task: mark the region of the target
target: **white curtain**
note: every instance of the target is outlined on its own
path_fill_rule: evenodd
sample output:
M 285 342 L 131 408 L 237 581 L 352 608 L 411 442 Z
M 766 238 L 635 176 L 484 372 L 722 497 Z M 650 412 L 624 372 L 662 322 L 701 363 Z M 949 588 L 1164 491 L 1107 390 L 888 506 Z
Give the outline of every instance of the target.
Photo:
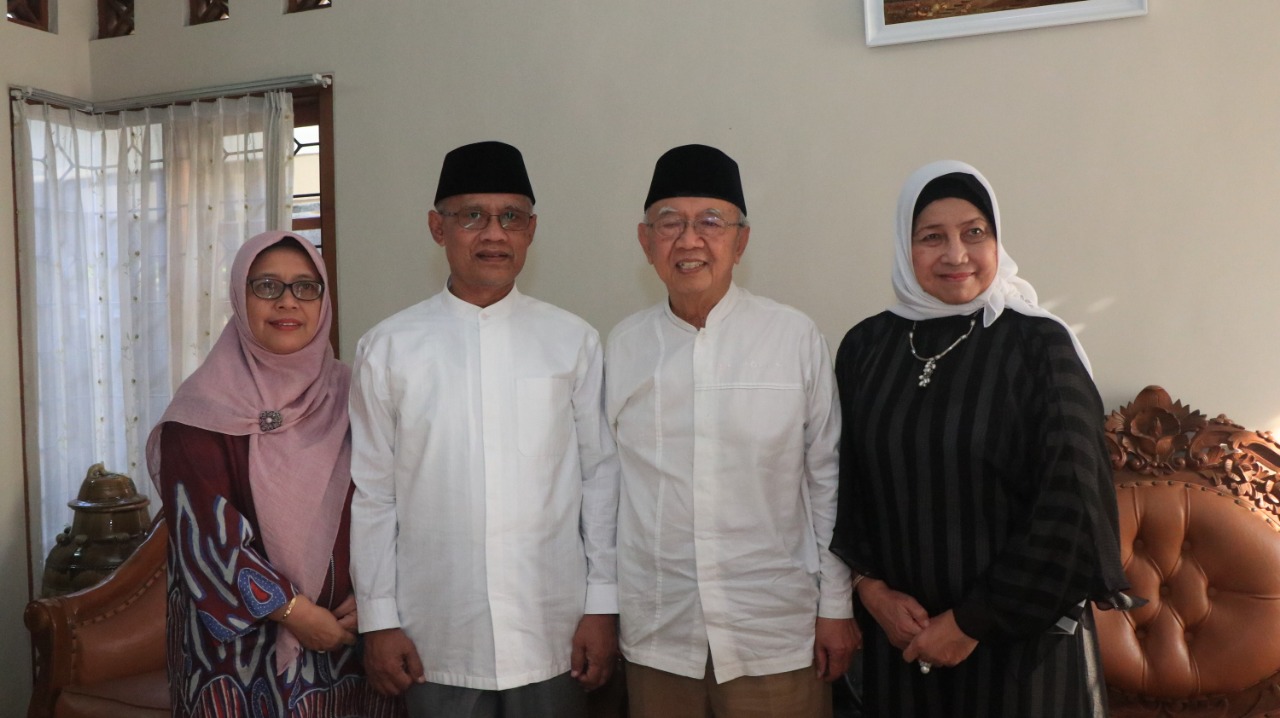
M 260 97 L 169 107 L 166 111 L 164 153 L 167 170 L 167 230 L 169 238 L 169 330 L 172 337 L 170 376 L 174 388 L 203 361 L 230 315 L 228 276 L 235 253 L 247 238 L 270 229 L 290 229 L 290 171 L 293 146 L 292 96 L 287 91 Z
M 247 237 L 270 228 L 288 229 L 293 120 L 291 95 L 285 92 L 102 115 L 15 100 L 15 179 L 17 188 L 23 313 L 24 366 L 29 448 L 33 420 L 37 450 L 28 456 L 32 507 L 34 558 L 41 567 L 57 536 L 73 519 L 67 502 L 75 498 L 89 466 L 96 463 L 132 477 L 139 492 L 152 497 L 152 515 L 160 508 L 145 468 L 144 441 L 180 382 L 199 364 L 230 315 L 226 280 L 235 251 Z

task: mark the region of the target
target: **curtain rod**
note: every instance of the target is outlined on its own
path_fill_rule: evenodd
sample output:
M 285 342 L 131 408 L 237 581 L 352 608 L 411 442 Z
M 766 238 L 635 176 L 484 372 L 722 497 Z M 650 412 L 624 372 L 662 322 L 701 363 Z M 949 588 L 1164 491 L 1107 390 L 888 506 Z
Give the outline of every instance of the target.
M 10 97 L 20 101 L 35 100 L 90 113 L 107 113 L 153 106 L 196 101 L 232 95 L 242 95 L 260 92 L 315 86 L 329 87 L 332 83 L 332 75 L 328 73 L 316 73 L 309 75 L 302 75 L 218 86 L 193 90 L 159 94 L 94 103 L 30 87 L 10 87 Z

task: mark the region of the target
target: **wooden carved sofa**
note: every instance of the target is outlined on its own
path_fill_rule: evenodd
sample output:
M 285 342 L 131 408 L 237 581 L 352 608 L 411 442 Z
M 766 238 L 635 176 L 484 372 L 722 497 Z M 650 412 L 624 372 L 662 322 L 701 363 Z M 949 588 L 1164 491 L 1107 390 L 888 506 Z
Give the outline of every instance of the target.
M 1159 387 L 1148 387 L 1129 405 L 1107 417 L 1106 429 L 1119 505 L 1122 558 L 1134 592 L 1150 602 L 1133 612 L 1096 611 L 1100 646 L 1113 716 L 1195 717 L 1280 716 L 1280 475 L 1280 448 L 1269 434 L 1248 431 L 1223 416 L 1212 420 L 1176 401 Z
M 24 618 L 32 637 L 34 653 L 34 687 L 27 718 L 160 718 L 169 716 L 169 690 L 165 667 L 166 563 L 167 528 L 162 518 L 156 519 L 146 540 L 115 572 L 93 587 L 64 596 L 34 600 L 27 605 Z

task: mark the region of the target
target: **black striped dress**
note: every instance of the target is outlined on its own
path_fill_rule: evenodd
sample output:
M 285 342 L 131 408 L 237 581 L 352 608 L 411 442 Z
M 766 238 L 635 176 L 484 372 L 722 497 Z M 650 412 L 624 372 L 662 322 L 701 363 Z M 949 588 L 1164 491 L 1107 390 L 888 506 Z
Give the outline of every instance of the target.
M 988 328 L 979 316 L 971 336 L 939 360 L 928 387 L 917 386 L 924 364 L 912 356 L 907 338 L 914 323 L 886 312 L 863 321 L 849 332 L 839 348 L 836 369 L 843 415 L 839 512 L 832 548 L 861 573 L 869 574 L 912 596 L 934 616 L 951 608 L 961 629 L 980 643 L 963 663 L 922 675 L 914 664 L 907 664 L 865 610 L 858 617 L 865 636 L 864 699 L 867 716 L 912 716 L 1049 718 L 1106 715 L 1105 698 L 1090 611 L 1078 608 L 1084 599 L 1111 600 L 1125 585 L 1117 547 L 1115 497 L 1102 433 L 1103 409 L 1096 388 L 1075 353 L 1068 333 L 1055 321 L 1006 311 Z M 921 357 L 940 353 L 969 327 L 969 315 L 916 322 L 915 345 Z M 1053 627 L 1064 614 L 1080 621 L 1073 634 Z

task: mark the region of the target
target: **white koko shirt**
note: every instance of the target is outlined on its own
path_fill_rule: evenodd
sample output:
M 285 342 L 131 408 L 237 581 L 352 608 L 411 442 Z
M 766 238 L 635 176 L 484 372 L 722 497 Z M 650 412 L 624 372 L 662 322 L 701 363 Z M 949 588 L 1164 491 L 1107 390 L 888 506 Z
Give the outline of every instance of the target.
M 381 322 L 360 340 L 353 370 L 350 413 L 353 436 L 352 571 L 362 633 L 401 626 L 417 648 L 430 682 L 489 690 L 503 690 L 545 680 L 570 670 L 571 640 L 583 613 L 617 613 L 615 548 L 618 469 L 614 445 L 602 411 L 602 352 L 597 332 L 577 316 L 514 291 L 486 309 L 469 304 L 444 291 Z
M 623 474 L 618 529 L 619 591 L 622 650 L 629 661 L 679 675 L 703 678 L 710 649 L 718 683 L 746 675 L 771 675 L 812 665 L 816 617 L 849 618 L 852 614 L 849 569 L 828 550 L 836 515 L 840 416 L 829 351 L 815 324 L 801 312 L 732 286 L 699 330 L 676 316 L 665 302 L 627 318 L 612 331 L 607 344 L 606 410 L 616 436 Z

